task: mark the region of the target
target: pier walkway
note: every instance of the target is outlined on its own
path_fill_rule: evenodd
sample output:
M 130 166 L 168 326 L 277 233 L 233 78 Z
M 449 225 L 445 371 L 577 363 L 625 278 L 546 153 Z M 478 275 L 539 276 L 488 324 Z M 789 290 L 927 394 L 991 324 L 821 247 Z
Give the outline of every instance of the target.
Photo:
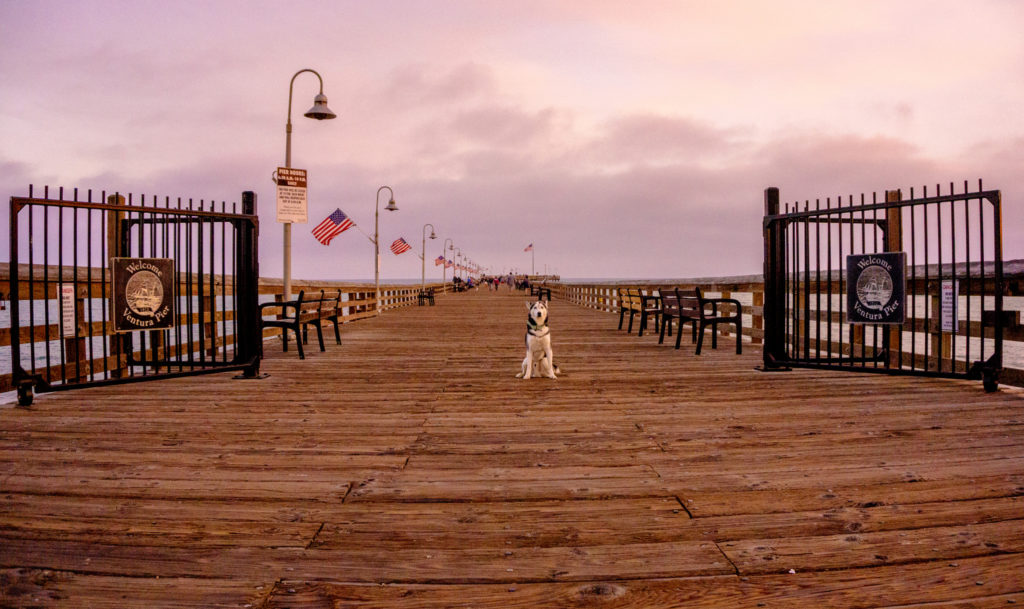
M 1024 391 L 1008 387 L 986 395 L 980 383 L 806 370 L 760 374 L 756 346 L 736 357 L 728 340 L 696 357 L 687 339 L 681 351 L 615 329 L 617 317 L 557 301 L 552 304 L 553 343 L 561 379 L 513 379 L 522 358 L 526 298 L 520 293 L 478 291 L 438 298 L 437 307 L 411 307 L 343 327 L 343 345 L 309 350 L 305 362 L 268 342 L 264 380 L 234 380 L 226 374 L 42 395 L 30 409 L 0 408 L 0 607 L 248 607 L 272 609 L 474 607 L 914 607 L 987 608 L 1024 605 Z

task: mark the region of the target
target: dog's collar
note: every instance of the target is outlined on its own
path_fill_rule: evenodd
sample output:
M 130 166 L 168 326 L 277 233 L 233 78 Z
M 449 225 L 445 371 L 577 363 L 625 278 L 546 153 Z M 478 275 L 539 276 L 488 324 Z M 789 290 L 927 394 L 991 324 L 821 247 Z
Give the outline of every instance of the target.
M 538 337 L 542 337 L 547 335 L 551 331 L 545 326 L 534 329 L 536 328 L 532 326 L 528 326 L 527 330 L 527 334 Z

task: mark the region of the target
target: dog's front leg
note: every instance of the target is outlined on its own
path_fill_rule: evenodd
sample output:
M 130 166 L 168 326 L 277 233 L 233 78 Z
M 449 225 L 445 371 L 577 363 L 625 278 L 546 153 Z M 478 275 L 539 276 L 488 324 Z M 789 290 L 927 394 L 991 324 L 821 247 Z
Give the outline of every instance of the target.
M 557 379 L 557 377 L 554 371 L 553 353 L 550 344 L 545 344 L 545 359 L 546 375 L 548 378 Z
M 528 351 L 526 356 L 523 361 L 522 368 L 522 372 L 516 378 L 523 378 L 524 380 L 532 378 L 532 354 Z

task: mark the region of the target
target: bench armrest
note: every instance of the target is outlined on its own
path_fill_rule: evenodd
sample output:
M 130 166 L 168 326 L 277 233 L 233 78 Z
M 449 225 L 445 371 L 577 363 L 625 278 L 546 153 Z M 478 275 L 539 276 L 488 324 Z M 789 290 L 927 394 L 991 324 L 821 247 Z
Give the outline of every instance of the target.
M 721 303 L 732 303 L 736 308 L 736 315 L 742 315 L 742 304 L 737 299 L 729 298 L 705 298 L 701 297 L 701 303 L 704 304 L 710 303 L 713 307 L 713 311 L 717 312 L 717 305 Z
M 287 308 L 295 309 L 297 317 L 298 311 L 298 301 L 285 301 L 283 302 L 269 302 L 260 304 L 259 307 L 262 317 L 262 311 L 266 308 L 281 308 L 281 315 L 288 318 Z

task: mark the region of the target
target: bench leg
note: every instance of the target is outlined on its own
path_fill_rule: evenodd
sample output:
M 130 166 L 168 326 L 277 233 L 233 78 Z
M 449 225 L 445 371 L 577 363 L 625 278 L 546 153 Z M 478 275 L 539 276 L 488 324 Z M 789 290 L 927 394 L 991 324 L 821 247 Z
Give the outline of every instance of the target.
M 316 327 L 317 335 L 320 349 L 321 353 L 325 351 L 325 347 L 322 329 L 321 324 L 317 322 Z
M 638 336 L 641 337 L 643 336 L 643 333 L 647 326 L 648 315 L 647 311 L 643 311 L 641 314 L 640 324 L 639 325 Z
M 341 344 L 339 324 L 337 318 L 333 320 L 334 327 L 334 331 L 336 339 L 336 344 Z
M 632 330 L 635 313 L 636 312 L 631 310 L 630 313 L 629 323 L 628 326 L 627 333 L 631 333 Z
M 701 353 L 704 336 L 705 325 L 701 323 L 698 333 L 696 345 L 696 350 L 695 354 L 698 355 Z M 695 325 L 696 328 L 696 322 Z
M 742 354 L 742 319 L 738 319 L 736 323 L 736 354 Z
M 299 329 L 295 327 L 294 331 L 296 335 L 296 342 L 297 350 L 299 355 L 299 359 L 305 359 L 302 340 L 299 335 Z
M 620 314 L 618 326 L 618 329 L 621 330 L 623 326 L 624 316 L 624 314 L 625 310 L 620 308 Z
M 658 344 L 663 344 L 665 332 L 666 324 L 667 326 L 666 320 L 663 320 L 661 324 L 659 335 L 659 339 Z
M 680 349 L 682 332 L 684 328 L 685 324 L 684 320 L 681 318 L 678 322 L 677 334 L 675 344 L 675 349 Z
M 717 350 L 717 337 L 718 333 L 717 329 L 718 323 L 714 323 L 710 326 L 712 330 L 712 348 Z

